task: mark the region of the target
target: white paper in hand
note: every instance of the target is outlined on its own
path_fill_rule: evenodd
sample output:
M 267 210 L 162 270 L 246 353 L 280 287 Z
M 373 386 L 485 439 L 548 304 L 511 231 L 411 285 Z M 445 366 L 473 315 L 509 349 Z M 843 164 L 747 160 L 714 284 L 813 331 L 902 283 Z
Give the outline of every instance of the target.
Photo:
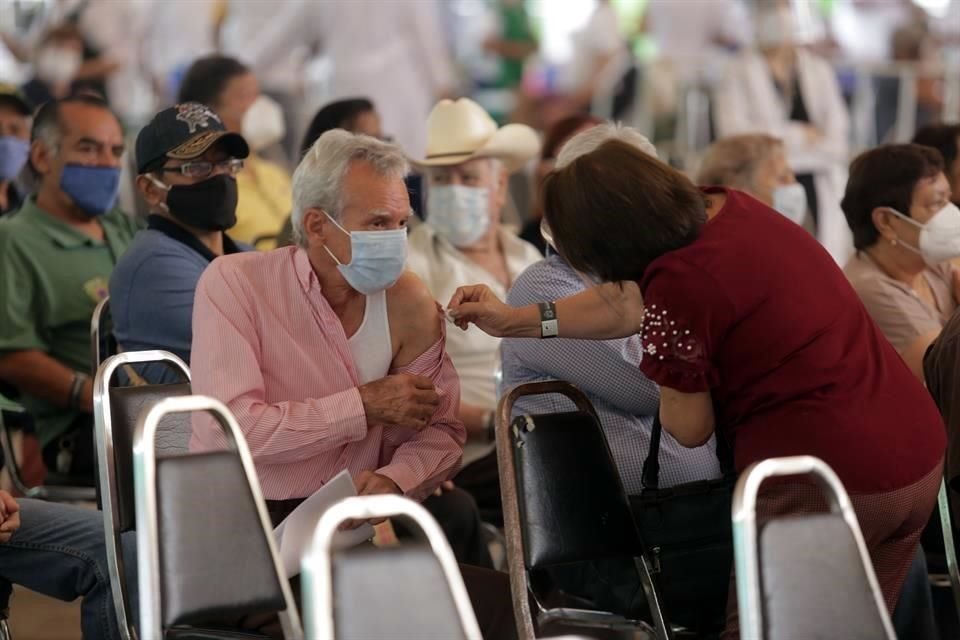
M 274 532 L 283 564 L 288 577 L 292 577 L 299 574 L 301 569 L 301 560 L 310 545 L 316 526 L 320 518 L 327 509 L 340 500 L 357 495 L 355 486 L 348 471 L 343 470 L 302 503 L 279 524 Z M 338 531 L 334 537 L 334 548 L 351 547 L 373 538 L 375 530 L 368 522 L 355 529 Z

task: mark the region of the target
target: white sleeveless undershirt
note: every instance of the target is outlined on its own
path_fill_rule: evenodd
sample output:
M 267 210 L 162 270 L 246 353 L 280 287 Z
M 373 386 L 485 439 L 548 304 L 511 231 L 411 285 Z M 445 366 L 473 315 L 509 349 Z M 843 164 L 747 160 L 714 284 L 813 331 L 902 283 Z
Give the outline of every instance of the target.
M 388 374 L 393 357 L 385 290 L 366 297 L 364 316 L 360 326 L 348 341 L 355 363 L 361 385 L 384 377 Z

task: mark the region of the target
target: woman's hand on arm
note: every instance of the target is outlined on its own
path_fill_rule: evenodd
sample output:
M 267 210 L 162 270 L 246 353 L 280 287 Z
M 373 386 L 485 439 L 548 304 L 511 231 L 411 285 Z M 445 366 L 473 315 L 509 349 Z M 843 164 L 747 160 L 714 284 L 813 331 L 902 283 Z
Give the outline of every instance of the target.
M 631 282 L 611 283 L 596 286 L 581 293 L 556 301 L 559 337 L 565 338 L 602 340 L 627 337 L 640 332 L 643 314 L 643 301 L 638 284 Z M 471 322 L 488 334 L 497 337 L 540 337 L 540 314 L 537 305 L 511 307 L 505 304 L 484 284 L 458 288 L 448 306 L 453 321 L 464 331 Z

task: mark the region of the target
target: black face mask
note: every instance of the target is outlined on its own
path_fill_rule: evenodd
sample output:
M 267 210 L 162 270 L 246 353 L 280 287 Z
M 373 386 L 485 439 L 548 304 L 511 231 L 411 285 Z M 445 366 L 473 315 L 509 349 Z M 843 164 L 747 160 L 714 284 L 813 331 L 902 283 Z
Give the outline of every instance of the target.
M 167 194 L 166 205 L 171 214 L 188 226 L 209 231 L 226 231 L 236 224 L 236 210 L 238 199 L 238 191 L 236 178 L 226 175 L 217 175 L 196 184 L 171 186 Z

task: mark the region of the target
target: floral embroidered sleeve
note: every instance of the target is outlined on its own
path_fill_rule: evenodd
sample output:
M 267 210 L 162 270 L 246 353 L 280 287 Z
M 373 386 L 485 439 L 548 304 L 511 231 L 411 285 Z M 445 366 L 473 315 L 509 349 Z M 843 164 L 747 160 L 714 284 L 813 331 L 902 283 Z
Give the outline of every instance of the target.
M 639 367 L 647 377 L 664 387 L 687 393 L 707 391 L 719 383 L 719 374 L 713 361 L 720 339 L 732 322 L 732 309 L 719 284 L 710 276 L 695 266 L 667 255 L 652 264 L 641 283 L 645 305 L 641 334 L 643 358 Z

